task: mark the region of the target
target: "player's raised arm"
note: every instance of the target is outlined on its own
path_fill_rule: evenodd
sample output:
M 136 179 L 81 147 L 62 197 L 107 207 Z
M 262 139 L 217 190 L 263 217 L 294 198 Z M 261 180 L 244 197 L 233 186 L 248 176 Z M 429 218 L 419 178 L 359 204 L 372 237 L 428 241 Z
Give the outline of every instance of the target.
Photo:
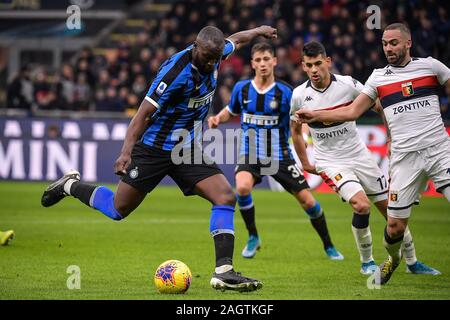
M 144 99 L 141 104 L 137 112 L 132 119 L 128 127 L 123 145 L 119 156 L 114 165 L 114 170 L 115 174 L 122 175 L 127 173 L 126 170 L 131 162 L 131 152 L 136 142 L 141 136 L 147 127 L 148 123 L 150 119 L 153 114 L 157 109 L 152 103 Z
M 353 121 L 357 119 L 374 104 L 374 100 L 367 95 L 362 92 L 349 106 L 343 107 L 331 110 L 320 110 L 314 111 L 303 108 L 295 112 L 295 114 L 299 121 L 303 122 L 308 123 L 319 121 L 320 122 L 336 122 Z
M 383 121 L 383 123 L 386 129 L 387 137 L 386 143 L 387 151 L 387 156 L 390 157 L 391 140 L 391 136 L 389 127 L 387 121 L 387 120 L 380 102 L 378 98 L 375 103 L 372 108 L 372 109 L 380 115 Z
M 274 28 L 266 25 L 262 25 L 262 26 L 255 28 L 243 31 L 238 32 L 228 37 L 228 39 L 232 41 L 235 45 L 236 50 L 239 49 L 250 42 L 255 38 L 259 36 L 262 36 L 268 39 L 275 39 L 277 36 L 277 30 Z

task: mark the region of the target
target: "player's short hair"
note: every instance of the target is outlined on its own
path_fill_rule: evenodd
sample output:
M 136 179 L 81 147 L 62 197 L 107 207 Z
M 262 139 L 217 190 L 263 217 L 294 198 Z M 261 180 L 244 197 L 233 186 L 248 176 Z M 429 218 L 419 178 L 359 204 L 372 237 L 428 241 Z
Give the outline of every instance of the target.
M 321 43 L 317 41 L 309 41 L 311 42 L 307 42 L 303 47 L 303 56 L 314 57 L 319 56 L 317 55 L 322 55 L 325 57 L 327 56 L 325 48 L 322 43 Z
M 406 24 L 402 23 L 393 23 L 385 27 L 384 31 L 391 30 L 399 30 L 410 38 L 411 38 L 411 32 L 409 28 Z
M 208 43 L 212 44 L 216 47 L 223 47 L 225 43 L 224 39 L 224 35 L 222 31 L 216 27 L 212 26 L 207 26 L 203 28 L 202 28 L 198 34 L 197 39 L 206 43 Z
M 275 53 L 273 48 L 269 43 L 265 42 L 260 42 L 253 45 L 251 51 L 251 57 L 253 58 L 254 53 L 259 52 L 264 52 L 268 51 L 272 56 L 275 56 Z

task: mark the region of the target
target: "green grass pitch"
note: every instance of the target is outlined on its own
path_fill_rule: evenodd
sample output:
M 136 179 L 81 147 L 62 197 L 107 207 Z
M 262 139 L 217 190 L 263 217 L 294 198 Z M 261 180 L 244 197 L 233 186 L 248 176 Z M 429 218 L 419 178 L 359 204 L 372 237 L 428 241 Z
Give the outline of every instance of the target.
M 213 243 L 209 234 L 210 203 L 198 197 L 185 198 L 177 188 L 159 187 L 151 193 L 139 208 L 124 221 L 114 222 L 82 204 L 76 199 L 68 198 L 52 208 L 41 208 L 40 197 L 46 183 L 0 182 L 0 230 L 14 229 L 17 236 L 10 246 L 0 247 L 0 300 L 9 299 L 253 299 L 275 300 L 290 299 L 450 299 L 450 206 L 445 199 L 423 198 L 420 206 L 414 208 L 410 224 L 419 259 L 443 272 L 441 276 L 411 275 L 406 273 L 403 261 L 388 284 L 380 289 L 368 290 L 365 276 L 359 275 L 359 259 L 351 231 L 351 209 L 335 195 L 316 195 L 325 210 L 333 242 L 345 256 L 345 261 L 331 261 L 326 258 L 317 234 L 313 230 L 306 215 L 290 194 L 258 190 L 253 193 L 256 209 L 256 219 L 263 245 L 254 259 L 246 260 L 239 255 L 248 237 L 238 210 L 235 217 L 236 241 L 234 260 L 235 268 L 245 275 L 263 280 L 264 286 L 260 291 L 250 293 L 222 292 L 213 290 L 209 284 L 214 265 Z M 153 287 L 153 275 L 157 266 L 167 259 L 177 259 L 186 263 L 194 274 L 191 287 L 185 295 L 161 295 Z M 382 232 L 385 224 L 380 214 L 373 208 L 371 219 L 375 258 L 378 264 L 386 255 L 382 242 Z M 68 290 L 66 283 L 69 276 L 66 269 L 71 265 L 79 265 L 81 273 L 81 290 Z

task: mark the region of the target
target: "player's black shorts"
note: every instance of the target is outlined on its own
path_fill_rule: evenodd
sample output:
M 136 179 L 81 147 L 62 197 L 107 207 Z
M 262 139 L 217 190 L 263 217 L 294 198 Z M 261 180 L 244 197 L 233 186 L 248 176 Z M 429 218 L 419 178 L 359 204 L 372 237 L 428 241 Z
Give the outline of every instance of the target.
M 148 146 L 139 141 L 133 148 L 131 156 L 131 163 L 127 170 L 127 174 L 121 177 L 122 181 L 139 190 L 148 193 L 152 191 L 167 174 L 174 180 L 181 190 L 186 196 L 193 195 L 193 190 L 196 184 L 200 181 L 216 174 L 223 174 L 220 168 L 215 164 L 209 164 L 204 162 L 197 164 L 192 161 L 191 164 L 183 163 L 177 165 L 172 162 L 171 156 L 171 152 L 162 150 Z
M 293 193 L 297 193 L 304 189 L 309 189 L 309 185 L 302 173 L 301 169 L 293 159 L 289 159 L 287 160 L 281 160 L 279 163 L 279 168 L 276 174 L 271 175 L 274 179 L 280 183 L 288 192 Z M 260 183 L 262 180 L 261 167 L 267 167 L 268 165 L 259 163 L 257 164 L 248 164 L 248 161 L 241 159 L 235 170 L 236 174 L 242 171 L 250 172 L 255 180 L 255 185 Z

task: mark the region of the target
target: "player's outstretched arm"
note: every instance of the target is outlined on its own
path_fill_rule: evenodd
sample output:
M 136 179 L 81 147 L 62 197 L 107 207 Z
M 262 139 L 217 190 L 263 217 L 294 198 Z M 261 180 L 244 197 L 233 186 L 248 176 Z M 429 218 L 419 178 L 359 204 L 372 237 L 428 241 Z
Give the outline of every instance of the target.
M 118 158 L 115 163 L 114 168 L 115 174 L 122 175 L 127 173 L 126 170 L 131 162 L 131 154 L 133 147 L 136 142 L 142 135 L 149 122 L 152 115 L 157 109 L 153 104 L 146 100 L 143 100 L 137 112 L 132 119 L 128 127 L 122 149 Z
M 383 123 L 386 129 L 387 137 L 386 145 L 387 149 L 387 156 L 390 157 L 391 136 L 390 132 L 385 115 L 383 109 L 383 108 L 380 103 L 379 99 L 377 99 L 372 109 L 380 115 L 383 121 Z
M 216 115 L 209 118 L 208 119 L 208 126 L 211 130 L 211 128 L 216 128 L 218 127 L 220 123 L 224 123 L 229 121 L 233 116 L 230 112 L 227 107 L 225 107 Z
M 277 31 L 276 29 L 266 25 L 261 26 L 256 28 L 238 32 L 228 37 L 228 39 L 232 41 L 235 45 L 236 50 L 241 48 L 250 42 L 255 38 L 259 36 L 262 36 L 268 39 L 275 39 L 277 36 Z
M 370 97 L 361 92 L 351 104 L 345 107 L 335 109 L 331 110 L 318 110 L 314 111 L 303 108 L 299 110 L 295 113 L 299 121 L 309 123 L 318 121 L 321 122 L 338 122 L 351 121 L 355 120 L 360 117 L 363 113 L 373 106 L 374 102 Z
M 302 164 L 303 169 L 308 172 L 314 174 L 318 174 L 316 170 L 314 165 L 311 165 L 307 156 L 306 149 L 306 144 L 303 138 L 302 123 L 298 123 L 294 121 L 291 121 L 290 124 L 291 135 L 292 137 L 295 150 Z

